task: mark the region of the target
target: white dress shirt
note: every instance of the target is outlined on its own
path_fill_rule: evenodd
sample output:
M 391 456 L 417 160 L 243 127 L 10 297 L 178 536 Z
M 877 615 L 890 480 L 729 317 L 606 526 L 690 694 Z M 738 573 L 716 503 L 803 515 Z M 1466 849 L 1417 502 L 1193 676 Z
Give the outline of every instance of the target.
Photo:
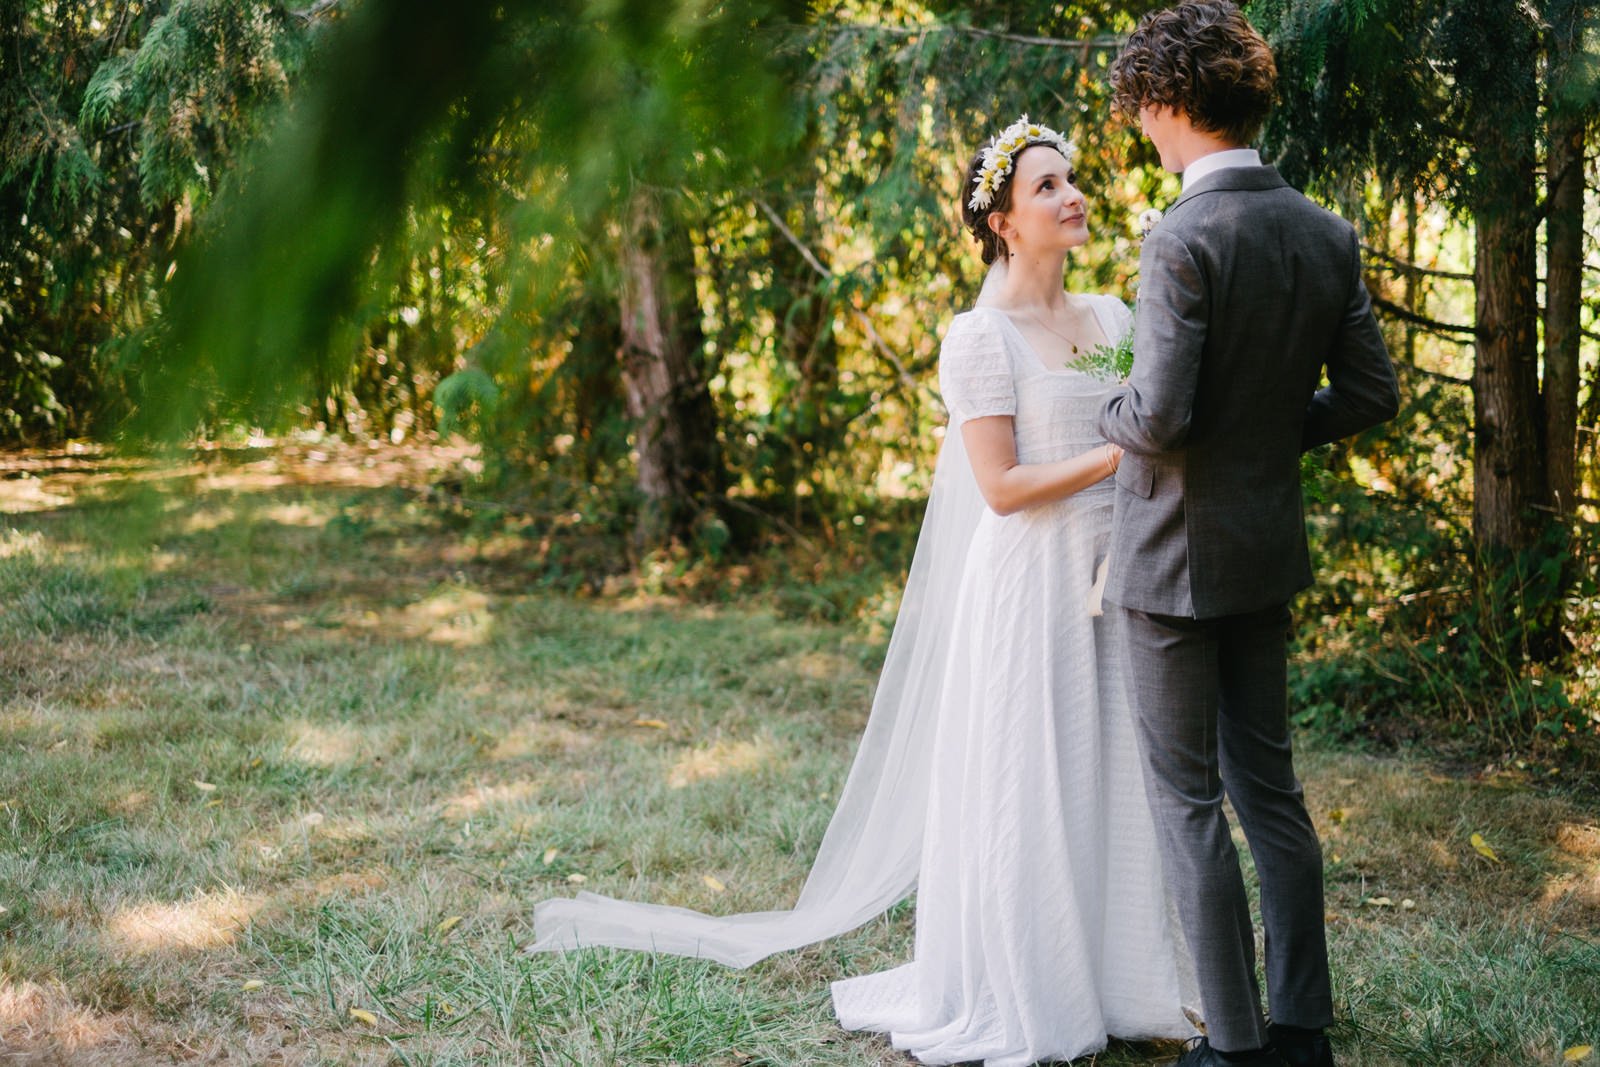
M 1185 192 L 1196 182 L 1210 174 L 1223 169 L 1241 167 L 1257 167 L 1262 166 L 1259 151 L 1248 148 L 1222 150 L 1208 154 L 1191 162 L 1182 174 L 1182 187 Z

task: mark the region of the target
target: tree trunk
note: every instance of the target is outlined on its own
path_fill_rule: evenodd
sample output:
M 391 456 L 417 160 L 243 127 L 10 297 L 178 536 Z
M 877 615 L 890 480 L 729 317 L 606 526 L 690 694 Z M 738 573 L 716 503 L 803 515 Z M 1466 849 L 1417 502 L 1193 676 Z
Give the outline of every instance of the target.
M 1418 194 L 1413 190 L 1407 190 L 1406 195 L 1406 241 L 1404 255 L 1405 262 L 1414 266 L 1417 262 L 1418 248 L 1417 232 L 1419 211 Z M 1406 309 L 1414 316 L 1420 315 L 1420 297 L 1417 270 L 1410 270 L 1404 274 L 1404 296 Z M 1405 326 L 1404 364 L 1413 370 L 1416 365 L 1416 350 L 1417 328 L 1409 321 Z
M 1529 510 L 1547 501 L 1540 445 L 1535 330 L 1537 320 L 1533 225 L 1501 215 L 1478 218 L 1475 273 L 1478 344 L 1473 378 L 1475 429 L 1474 480 L 1474 533 L 1480 545 L 1520 550 L 1532 543 L 1537 526 Z
M 636 536 L 642 547 L 658 545 L 689 532 L 696 516 L 722 484 L 715 415 L 703 365 L 704 349 L 688 234 L 657 193 L 637 189 L 625 208 L 620 254 L 621 361 L 627 413 L 634 422 L 638 483 L 642 500 Z
M 1576 485 L 1577 423 L 1582 294 L 1584 185 L 1584 124 L 1579 116 L 1552 108 L 1548 129 L 1547 168 L 1546 275 L 1544 333 L 1544 450 L 1551 504 L 1566 513 L 1574 508 Z
M 1532 509 L 1548 503 L 1541 444 L 1536 332 L 1538 320 L 1534 138 L 1527 124 L 1508 120 L 1503 108 L 1485 105 L 1475 117 L 1475 155 L 1484 169 L 1474 209 L 1476 220 L 1475 274 L 1477 339 L 1473 378 L 1475 426 L 1473 527 L 1478 544 L 1487 550 L 1526 548 L 1534 542 L 1540 526 Z M 1532 53 L 1509 47 L 1497 60 L 1527 68 L 1516 73 L 1532 80 Z

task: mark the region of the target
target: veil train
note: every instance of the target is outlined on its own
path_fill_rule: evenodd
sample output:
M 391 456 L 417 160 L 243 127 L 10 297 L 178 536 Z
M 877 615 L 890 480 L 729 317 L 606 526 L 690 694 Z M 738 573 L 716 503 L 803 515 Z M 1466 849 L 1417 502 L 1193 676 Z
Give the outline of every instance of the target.
M 620 900 L 591 893 L 542 901 L 534 909 L 535 940 L 525 949 L 530 953 L 608 946 L 712 959 L 740 969 L 772 954 L 806 945 L 852 930 L 891 906 L 914 890 L 920 863 L 940 694 L 965 664 L 947 653 L 965 557 L 984 504 L 958 432 L 947 432 L 939 453 L 929 500 L 868 721 L 838 804 L 821 843 L 811 871 L 793 909 L 715 916 L 682 908 Z M 1004 278 L 1005 267 L 997 261 L 988 274 L 978 303 L 985 303 Z

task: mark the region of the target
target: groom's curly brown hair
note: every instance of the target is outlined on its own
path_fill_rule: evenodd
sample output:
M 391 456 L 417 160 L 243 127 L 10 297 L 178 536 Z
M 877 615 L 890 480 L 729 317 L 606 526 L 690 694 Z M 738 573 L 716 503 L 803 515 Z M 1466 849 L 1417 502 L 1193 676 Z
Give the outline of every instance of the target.
M 1274 99 L 1277 71 L 1269 45 L 1230 0 L 1189 0 L 1175 7 L 1145 15 L 1109 70 L 1116 109 L 1133 119 L 1145 105 L 1163 106 L 1184 111 L 1196 129 L 1220 135 L 1241 146 L 1253 141 L 1263 125 Z

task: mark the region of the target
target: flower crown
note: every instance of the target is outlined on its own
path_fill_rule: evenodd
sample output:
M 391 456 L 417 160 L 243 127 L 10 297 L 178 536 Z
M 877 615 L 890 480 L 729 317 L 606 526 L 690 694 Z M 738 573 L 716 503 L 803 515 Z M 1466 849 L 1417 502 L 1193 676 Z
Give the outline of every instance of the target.
M 1076 151 L 1076 145 L 1059 132 L 1037 123 L 1031 123 L 1025 113 L 1017 122 L 1007 127 L 981 151 L 982 162 L 978 176 L 973 180 L 974 190 L 968 204 L 974 211 L 988 208 L 1014 167 L 1014 158 L 1025 148 L 1034 144 L 1047 144 L 1057 149 L 1070 162 Z

